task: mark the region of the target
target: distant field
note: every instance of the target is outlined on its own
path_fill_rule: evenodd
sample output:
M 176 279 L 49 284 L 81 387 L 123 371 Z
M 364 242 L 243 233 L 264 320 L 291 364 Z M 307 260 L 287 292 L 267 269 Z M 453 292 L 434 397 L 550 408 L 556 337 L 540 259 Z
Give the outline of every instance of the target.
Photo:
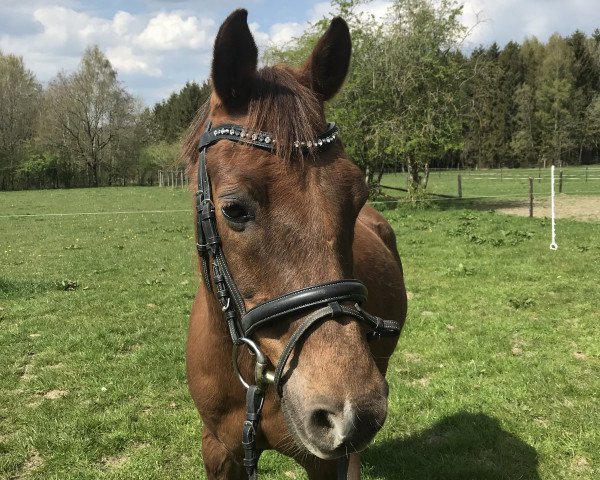
M 543 169 L 533 168 L 531 169 L 458 170 L 432 171 L 429 176 L 428 191 L 432 193 L 455 196 L 458 192 L 458 175 L 461 175 L 462 191 L 463 197 L 487 197 L 494 196 L 515 198 L 520 197 L 529 197 L 529 177 L 534 178 L 534 195 L 548 195 L 550 191 L 550 168 Z M 579 195 L 600 195 L 600 164 L 587 167 L 587 182 L 586 178 L 586 167 L 563 167 L 563 193 Z M 406 188 L 406 174 L 386 174 L 382 181 L 383 185 Z M 560 169 L 555 168 L 555 189 L 558 194 Z
M 155 188 L 116 188 L 0 193 L 0 479 L 204 479 L 200 454 L 200 422 L 186 389 L 184 365 L 184 345 L 189 311 L 198 282 L 193 237 L 191 197 L 187 191 Z M 600 479 L 600 325 L 598 321 L 600 254 L 600 222 L 558 221 L 558 251 L 551 253 L 549 221 L 503 215 L 473 203 L 451 201 L 420 210 L 404 206 L 384 211 L 396 231 L 410 297 L 408 322 L 389 370 L 390 406 L 388 421 L 365 456 L 363 475 L 365 480 L 516 480 Z M 524 182 L 505 171 L 502 180 L 476 180 L 477 172 L 462 173 L 464 196 L 520 193 Z M 306 478 L 291 460 L 269 453 L 260 462 L 261 480 Z M 455 194 L 455 172 L 433 173 L 429 184 L 436 193 Z M 565 192 L 600 193 L 600 180 L 591 180 L 587 183 L 565 177 Z M 404 181 L 400 175 L 386 177 L 385 183 Z M 547 189 L 547 175 L 538 186 Z

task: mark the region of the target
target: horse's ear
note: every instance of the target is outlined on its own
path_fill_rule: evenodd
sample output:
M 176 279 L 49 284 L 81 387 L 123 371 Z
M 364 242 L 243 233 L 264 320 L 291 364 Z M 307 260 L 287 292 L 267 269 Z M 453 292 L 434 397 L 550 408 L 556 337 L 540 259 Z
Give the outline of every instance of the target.
M 231 13 L 221 26 L 215 40 L 211 74 L 213 87 L 224 107 L 234 109 L 244 105 L 249 100 L 253 79 L 257 66 L 258 50 L 247 23 L 247 10 L 239 9 Z
M 341 87 L 348 71 L 351 52 L 351 41 L 349 29 L 345 21 L 340 17 L 335 17 L 326 31 L 315 46 L 311 55 L 303 66 L 302 75 L 305 83 L 310 87 L 325 101 L 333 97 Z

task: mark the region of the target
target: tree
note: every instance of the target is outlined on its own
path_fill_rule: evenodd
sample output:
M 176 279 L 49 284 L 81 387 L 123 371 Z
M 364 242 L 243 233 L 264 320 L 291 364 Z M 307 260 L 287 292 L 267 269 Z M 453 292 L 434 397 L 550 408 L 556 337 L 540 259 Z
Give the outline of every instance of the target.
M 49 85 L 46 95 L 46 115 L 42 134 L 48 144 L 62 155 L 70 155 L 74 162 L 85 166 L 89 174 L 91 186 L 100 186 L 101 169 L 106 167 L 108 183 L 112 182 L 112 170 L 120 158 L 120 154 L 125 151 L 123 147 L 128 137 L 126 133 L 136 126 L 137 105 L 133 98 L 118 82 L 116 72 L 98 46 L 86 48 L 78 70 L 69 76 L 61 72 Z
M 573 123 L 574 121 L 572 133 L 573 140 L 577 147 L 577 162 L 581 164 L 585 151 L 594 147 L 587 141 L 589 137 L 586 132 L 587 126 L 587 108 L 591 103 L 600 79 L 600 73 L 594 61 L 593 54 L 593 43 L 587 39 L 585 34 L 580 31 L 576 31 L 566 40 L 573 53 L 573 85 L 574 89 L 572 101 Z
M 468 94 L 467 108 L 465 112 L 465 125 L 464 142 L 462 155 L 470 166 L 485 166 L 493 168 L 503 164 L 507 155 L 505 138 L 506 134 L 506 118 L 509 105 L 503 91 L 503 72 L 499 62 L 500 54 L 498 46 L 494 42 L 488 49 L 480 48 L 475 50 L 469 60 L 469 77 L 470 81 L 465 84 Z
M 520 81 L 515 88 L 512 98 L 514 109 L 513 125 L 511 129 L 510 144 L 510 151 L 518 162 L 526 164 L 536 164 L 541 161 L 545 164 L 547 158 L 542 156 L 540 141 L 540 126 L 536 97 L 540 67 L 545 55 L 545 49 L 536 37 L 530 37 L 524 41 L 519 50 L 519 59 L 523 69 L 519 73 Z
M 539 152 L 539 126 L 536 115 L 536 110 L 535 93 L 531 86 L 526 83 L 522 83 L 516 90 L 514 96 L 514 101 L 516 106 L 515 125 L 510 145 L 515 156 L 520 159 L 525 163 L 531 164 L 535 164 L 540 157 Z
M 452 0 L 442 0 L 438 2 L 427 0 L 396 0 L 393 5 L 389 41 L 386 46 L 389 56 L 388 64 L 389 100 L 395 113 L 391 121 L 391 150 L 406 163 L 409 178 L 409 195 L 413 201 L 422 194 L 427 185 L 430 162 L 462 148 L 462 128 L 460 118 L 461 109 L 459 91 L 466 76 L 463 59 L 458 49 L 467 32 L 460 20 L 462 6 Z
M 574 127 L 575 119 L 573 114 L 574 82 L 573 68 L 574 58 L 573 54 L 564 38 L 555 33 L 549 40 L 546 49 L 546 55 L 540 66 L 536 96 L 537 116 L 540 123 L 540 134 L 541 154 L 552 160 L 553 164 L 561 166 L 565 155 L 571 151 L 575 145 L 572 133 Z
M 586 127 L 585 132 L 585 141 L 597 151 L 600 147 L 600 92 L 595 95 L 586 109 L 585 116 L 585 123 Z
M 141 151 L 140 160 L 137 166 L 137 172 L 139 179 L 139 183 L 142 184 L 147 176 L 151 176 L 161 169 L 171 169 L 177 164 L 180 159 L 180 148 L 179 144 L 173 143 L 169 143 L 165 141 L 154 142 L 148 145 Z
M 199 108 L 208 100 L 211 91 L 210 82 L 204 81 L 201 86 L 194 82 L 187 82 L 183 88 L 177 93 L 173 92 L 168 99 L 156 104 L 153 109 L 154 120 L 156 129 L 156 137 L 160 140 L 171 142 L 177 141 L 190 124 Z
M 0 189 L 15 188 L 15 176 L 18 168 L 24 157 L 26 144 L 34 134 L 37 121 L 39 100 L 41 92 L 41 87 L 33 73 L 26 68 L 21 57 L 10 55 L 4 55 L 0 52 Z
M 511 143 L 514 134 L 517 129 L 517 118 L 519 106 L 516 101 L 516 93 L 518 88 L 523 84 L 525 76 L 525 67 L 522 60 L 520 45 L 510 40 L 499 54 L 498 63 L 501 71 L 500 86 L 500 96 L 503 102 L 503 106 L 504 120 L 503 154 L 505 158 L 504 164 L 512 166 L 516 166 L 520 165 L 519 161 L 512 148 Z
M 426 0 L 398 0 L 393 4 L 390 17 L 384 22 L 377 21 L 370 15 L 360 13 L 360 7 L 367 2 L 356 0 L 336 0 L 332 2 L 334 14 L 339 14 L 348 22 L 353 42 L 353 52 L 350 72 L 345 85 L 328 109 L 328 116 L 340 124 L 346 149 L 352 159 L 365 170 L 368 181 L 376 186 L 386 168 L 406 164 L 409 172 L 410 193 L 416 195 L 427 186 L 429 161 L 443 158 L 447 153 L 460 150 L 461 138 L 460 111 L 458 90 L 463 77 L 463 58 L 458 48 L 465 31 L 459 20 L 461 7 L 452 0 L 437 2 Z M 327 20 L 314 25 L 298 40 L 282 49 L 270 49 L 265 56 L 269 62 L 284 61 L 298 65 L 307 58 L 316 39 L 327 25 Z
M 329 108 L 329 116 L 341 126 L 346 150 L 351 158 L 365 171 L 366 179 L 371 188 L 376 191 L 387 166 L 395 162 L 390 150 L 393 113 L 389 95 L 389 58 L 386 54 L 388 42 L 384 26 L 368 14 L 361 14 L 357 9 L 359 2 L 339 2 L 339 12 L 348 21 L 353 41 L 353 51 L 350 71 L 345 85 Z
M 338 15 L 343 17 L 350 29 L 352 40 L 352 53 L 350 69 L 343 87 L 327 108 L 327 116 L 338 124 L 343 135 L 345 149 L 352 160 L 363 169 L 368 183 L 373 187 L 379 182 L 389 157 L 389 133 L 390 103 L 385 94 L 387 65 L 386 46 L 387 39 L 383 25 L 375 20 L 372 15 L 361 12 L 360 7 L 367 2 L 363 0 L 333 0 L 331 16 Z M 324 17 L 312 25 L 299 37 L 281 48 L 271 47 L 266 51 L 263 59 L 267 64 L 284 63 L 300 67 L 310 55 L 315 44 L 327 28 L 330 20 Z

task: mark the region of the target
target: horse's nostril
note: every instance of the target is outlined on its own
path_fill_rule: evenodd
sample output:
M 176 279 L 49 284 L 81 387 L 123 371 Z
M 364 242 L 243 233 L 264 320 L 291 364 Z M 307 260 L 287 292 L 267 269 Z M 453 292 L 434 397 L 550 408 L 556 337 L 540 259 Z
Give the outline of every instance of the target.
M 326 430 L 330 430 L 334 428 L 333 417 L 335 413 L 322 409 L 316 409 L 311 415 L 310 420 L 312 425 L 315 429 Z

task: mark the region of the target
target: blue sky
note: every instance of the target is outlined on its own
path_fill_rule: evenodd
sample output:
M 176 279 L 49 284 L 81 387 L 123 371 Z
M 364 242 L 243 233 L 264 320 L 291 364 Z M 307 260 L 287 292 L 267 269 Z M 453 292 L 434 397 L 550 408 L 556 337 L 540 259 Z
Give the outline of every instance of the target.
M 308 0 L 135 0 L 131 1 L 121 0 L 0 0 L 0 51 L 22 55 L 26 64 L 42 82 L 47 82 L 61 70 L 70 71 L 75 70 L 85 46 L 96 43 L 103 50 L 119 73 L 119 77 L 129 91 L 150 105 L 182 87 L 189 80 L 203 81 L 209 74 L 212 44 L 220 23 L 235 8 L 244 7 L 248 9 L 250 27 L 261 50 L 272 43 L 282 44 L 301 33 L 307 24 L 328 14 L 331 10 L 328 1 Z M 482 20 L 470 36 L 467 45 L 488 44 L 495 40 L 502 45 L 512 39 L 520 42 L 532 34 L 545 41 L 554 31 L 567 35 L 578 29 L 590 34 L 600 23 L 597 14 L 598 0 L 465 0 L 463 20 L 469 27 Z M 383 0 L 373 0 L 366 9 L 378 16 L 383 16 L 390 2 Z

